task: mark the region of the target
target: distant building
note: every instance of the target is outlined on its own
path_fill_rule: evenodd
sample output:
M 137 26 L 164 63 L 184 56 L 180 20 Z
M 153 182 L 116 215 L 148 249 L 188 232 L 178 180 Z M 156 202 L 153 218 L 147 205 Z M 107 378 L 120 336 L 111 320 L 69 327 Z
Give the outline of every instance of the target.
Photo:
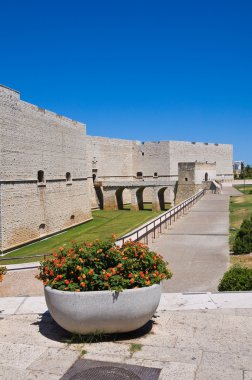
M 233 169 L 234 175 L 240 177 L 242 169 L 242 165 L 243 161 L 234 161 L 233 164 Z

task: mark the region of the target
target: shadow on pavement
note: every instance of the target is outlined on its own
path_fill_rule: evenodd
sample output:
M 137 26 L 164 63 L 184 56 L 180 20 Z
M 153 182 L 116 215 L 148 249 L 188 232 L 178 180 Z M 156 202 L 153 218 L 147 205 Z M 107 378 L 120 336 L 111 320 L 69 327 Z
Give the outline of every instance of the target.
M 65 330 L 56 323 L 53 319 L 48 311 L 40 315 L 41 319 L 37 322 L 33 323 L 33 325 L 39 325 L 39 331 L 42 335 L 51 340 L 66 343 L 95 343 L 99 342 L 120 341 L 135 339 L 139 338 L 151 332 L 152 328 L 155 323 L 153 320 L 148 321 L 144 326 L 134 331 L 126 333 L 108 334 L 99 333 L 95 334 L 86 335 L 74 334 L 69 332 Z

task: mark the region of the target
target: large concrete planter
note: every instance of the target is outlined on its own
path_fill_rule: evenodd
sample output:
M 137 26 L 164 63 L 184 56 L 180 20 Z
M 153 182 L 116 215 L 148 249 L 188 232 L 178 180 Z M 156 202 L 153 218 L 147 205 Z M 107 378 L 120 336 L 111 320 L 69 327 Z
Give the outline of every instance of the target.
M 108 291 L 71 292 L 55 290 L 49 287 L 45 287 L 45 296 L 48 309 L 54 320 L 63 328 L 73 333 L 86 334 L 98 332 L 109 333 L 115 333 L 132 331 L 141 327 L 151 319 L 157 308 L 160 300 L 161 292 L 161 287 L 158 283 L 149 287 L 133 289 L 127 289 L 120 293 Z

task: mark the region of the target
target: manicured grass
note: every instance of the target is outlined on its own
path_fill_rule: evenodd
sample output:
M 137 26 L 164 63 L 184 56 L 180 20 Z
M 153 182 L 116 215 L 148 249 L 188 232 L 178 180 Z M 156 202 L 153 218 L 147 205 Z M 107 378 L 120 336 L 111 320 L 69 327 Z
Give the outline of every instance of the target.
M 245 183 L 245 187 L 244 187 L 243 183 L 242 185 L 238 185 L 234 186 L 236 189 L 244 193 L 245 194 L 250 194 L 251 196 L 252 192 L 252 185 L 246 185 Z
M 80 242 L 85 241 L 91 241 L 97 239 L 110 239 L 112 234 L 116 234 L 118 237 L 123 235 L 160 214 L 147 209 L 142 211 L 131 211 L 127 210 L 109 211 L 98 210 L 93 212 L 93 220 L 84 224 L 52 237 L 29 245 L 8 253 L 4 258 L 13 257 L 32 256 L 28 259 L 16 260 L 0 261 L 0 265 L 10 264 L 24 262 L 39 261 L 39 258 L 31 257 L 35 255 L 51 253 L 52 251 L 60 246 L 68 246 L 71 242 L 73 240 Z
M 231 197 L 230 202 L 230 248 L 232 252 L 232 247 L 235 236 L 243 220 L 251 217 L 252 211 L 252 193 L 250 193 L 252 190 L 252 185 L 246 185 L 244 193 L 244 185 L 238 185 L 234 187 L 243 193 L 239 196 Z M 238 263 L 242 265 L 247 267 L 252 268 L 252 256 L 246 255 L 231 255 L 231 265 Z
M 246 194 L 239 196 L 231 197 L 230 204 L 230 227 L 233 228 L 239 228 L 241 224 L 244 219 L 249 218 L 252 213 L 252 194 L 247 194 L 248 190 L 249 191 L 246 187 Z M 252 188 L 251 184 L 247 186 Z M 237 189 L 240 190 L 242 189 Z

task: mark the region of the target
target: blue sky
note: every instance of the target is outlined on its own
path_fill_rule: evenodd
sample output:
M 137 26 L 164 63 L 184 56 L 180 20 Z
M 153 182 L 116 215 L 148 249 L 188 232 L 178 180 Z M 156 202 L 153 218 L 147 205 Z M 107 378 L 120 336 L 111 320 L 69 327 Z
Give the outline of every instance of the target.
M 234 143 L 234 159 L 241 159 L 252 165 L 252 0 L 246 0 L 67 0 L 13 0 L 0 2 L 0 83 L 20 91 L 22 99 L 85 123 L 89 134 L 147 141 L 167 139 L 227 143 Z

